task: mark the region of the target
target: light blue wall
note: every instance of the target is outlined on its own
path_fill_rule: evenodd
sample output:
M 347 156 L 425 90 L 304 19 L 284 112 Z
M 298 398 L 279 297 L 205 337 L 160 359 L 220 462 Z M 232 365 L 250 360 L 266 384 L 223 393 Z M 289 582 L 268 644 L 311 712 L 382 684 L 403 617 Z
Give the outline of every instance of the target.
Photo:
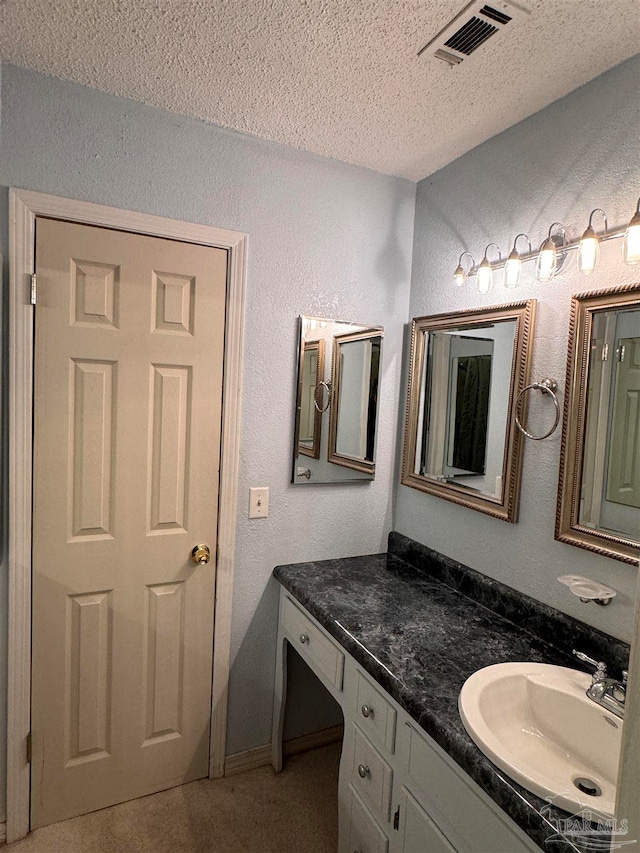
M 602 252 L 597 272 L 587 278 L 575 272 L 575 255 L 571 257 L 571 269 L 549 284 L 537 284 L 530 279 L 516 291 L 507 291 L 500 285 L 483 298 L 471 283 L 458 290 L 452 280 L 460 252 L 468 249 L 479 261 L 487 243 L 495 240 L 507 253 L 517 232 L 525 231 L 537 246 L 553 221 L 562 221 L 574 237 L 584 232 L 591 209 L 603 207 L 612 226 L 625 224 L 632 217 L 640 190 L 640 59 L 635 57 L 475 149 L 418 184 L 410 314 L 416 316 L 532 298 L 539 300 L 533 355 L 532 378 L 556 377 L 563 392 L 571 294 L 640 280 L 640 268 L 626 267 L 621 261 L 620 241 L 609 242 Z M 550 440 L 525 443 L 520 519 L 515 526 L 399 485 L 394 529 L 627 641 L 631 635 L 637 570 L 629 566 L 553 540 L 560 443 L 560 429 Z M 580 573 L 610 583 L 619 594 L 609 608 L 582 604 L 555 580 L 562 573 Z M 532 401 L 532 415 L 540 428 L 551 415 L 540 399 Z
M 126 100 L 10 66 L 3 67 L 0 183 L 249 233 L 249 256 L 241 456 L 237 530 L 228 752 L 264 745 L 270 740 L 277 590 L 269 575 L 277 563 L 383 551 L 391 520 L 403 325 L 407 318 L 415 193 L 415 184 L 249 137 Z M 290 483 L 297 320 L 300 313 L 385 326 L 377 477 L 372 484 L 292 487 Z M 255 485 L 271 487 L 269 519 L 248 521 L 248 488 Z M 0 601 L 0 637 L 5 638 L 6 597 Z M 0 708 L 4 708 L 4 679 L 0 677 Z M 6 224 L 6 189 L 0 210 Z

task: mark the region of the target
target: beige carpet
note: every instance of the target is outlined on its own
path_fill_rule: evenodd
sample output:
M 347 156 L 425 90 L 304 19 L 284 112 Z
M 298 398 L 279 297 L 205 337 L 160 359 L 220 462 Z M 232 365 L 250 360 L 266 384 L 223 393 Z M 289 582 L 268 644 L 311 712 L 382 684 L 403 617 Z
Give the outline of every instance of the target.
M 340 743 L 286 759 L 284 772 L 277 774 L 268 766 L 222 780 L 196 782 L 36 830 L 27 837 L 6 847 L 7 853 L 158 853 L 198 853 L 208 851 L 216 853 L 334 853 L 337 849 L 337 785 Z

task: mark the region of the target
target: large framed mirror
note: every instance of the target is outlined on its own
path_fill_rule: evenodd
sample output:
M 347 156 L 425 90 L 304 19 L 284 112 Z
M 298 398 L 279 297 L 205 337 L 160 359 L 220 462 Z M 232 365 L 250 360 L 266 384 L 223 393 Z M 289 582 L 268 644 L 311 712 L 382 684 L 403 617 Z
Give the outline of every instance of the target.
M 519 395 L 528 383 L 536 300 L 501 306 L 416 318 L 412 322 L 411 355 L 404 440 L 402 480 L 403 484 L 510 522 L 517 522 L 522 460 L 522 437 L 514 422 Z M 526 395 L 518 412 L 525 417 Z
M 640 552 L 640 283 L 572 296 L 569 336 L 566 387 L 555 537 L 560 540 L 637 566 Z
M 299 484 L 334 483 L 372 480 L 375 475 L 375 455 L 383 328 L 325 318 L 301 316 L 299 320 L 299 341 L 292 482 Z

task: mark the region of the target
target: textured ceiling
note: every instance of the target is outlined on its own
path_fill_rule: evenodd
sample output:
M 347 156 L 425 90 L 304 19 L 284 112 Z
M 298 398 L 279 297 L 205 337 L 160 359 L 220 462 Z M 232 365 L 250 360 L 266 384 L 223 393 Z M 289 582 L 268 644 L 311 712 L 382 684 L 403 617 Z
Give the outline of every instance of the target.
M 414 180 L 421 179 L 507 127 L 531 114 L 637 52 L 640 27 L 640 2 L 633 0 L 520 0 L 531 13 L 511 22 L 499 38 L 491 39 L 455 69 L 419 50 L 467 3 L 462 0 L 127 0 L 0 0 L 0 54 L 2 60 L 288 145 Z

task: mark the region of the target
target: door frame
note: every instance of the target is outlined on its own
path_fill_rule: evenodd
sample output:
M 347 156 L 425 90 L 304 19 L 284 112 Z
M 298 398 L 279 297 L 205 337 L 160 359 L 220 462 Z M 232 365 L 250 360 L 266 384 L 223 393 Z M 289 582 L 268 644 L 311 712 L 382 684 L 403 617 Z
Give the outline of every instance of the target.
M 34 311 L 30 301 L 30 275 L 35 272 L 35 217 L 41 216 L 226 249 L 229 253 L 227 270 L 220 483 L 218 518 L 218 554 L 216 572 L 209 779 L 224 776 L 235 539 L 239 465 L 242 377 L 248 236 L 243 233 L 14 188 L 9 192 L 9 363 L 8 386 L 9 420 L 9 479 L 7 753 L 7 843 L 27 835 L 30 823 L 30 765 L 27 761 L 27 738 L 30 731 L 31 698 L 32 460 Z

